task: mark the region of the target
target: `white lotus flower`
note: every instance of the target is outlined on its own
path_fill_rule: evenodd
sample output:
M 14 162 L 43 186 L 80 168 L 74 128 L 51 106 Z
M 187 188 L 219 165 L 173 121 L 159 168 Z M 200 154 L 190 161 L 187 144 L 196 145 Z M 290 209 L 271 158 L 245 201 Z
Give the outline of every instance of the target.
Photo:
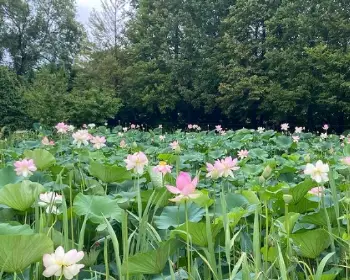
M 73 277 L 77 275 L 84 266 L 83 264 L 76 264 L 84 258 L 84 252 L 75 250 L 75 249 L 69 251 L 65 254 L 63 247 L 59 246 L 54 253 L 50 254 L 45 254 L 43 257 L 43 262 L 45 269 L 42 276 L 49 277 L 55 276 L 59 277 L 63 275 L 67 280 L 73 279 Z
M 328 164 L 324 164 L 321 160 L 318 160 L 315 165 L 308 163 L 305 168 L 304 173 L 304 174 L 309 175 L 310 175 L 312 179 L 318 183 L 324 183 L 329 181 L 328 175 L 329 169 L 329 168 Z

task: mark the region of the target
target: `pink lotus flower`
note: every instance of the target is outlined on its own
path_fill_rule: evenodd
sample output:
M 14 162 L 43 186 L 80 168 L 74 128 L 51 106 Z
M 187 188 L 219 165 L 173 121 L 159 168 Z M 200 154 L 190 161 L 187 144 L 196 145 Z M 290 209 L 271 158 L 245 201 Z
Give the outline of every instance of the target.
M 168 165 L 167 164 L 165 161 L 160 161 L 158 165 L 152 169 L 156 172 L 162 173 L 164 175 L 168 173 L 171 173 L 172 166 Z
M 55 127 L 57 131 L 57 133 L 66 134 L 69 128 L 69 126 L 63 122 L 59 123 L 58 123 Z
M 329 125 L 328 124 L 324 124 L 322 128 L 326 131 L 329 129 Z
M 136 127 L 136 125 L 135 124 L 131 124 L 130 127 L 131 129 L 135 129 Z
M 236 158 L 234 159 L 233 160 L 231 156 L 230 157 L 226 157 L 226 158 L 220 161 L 219 170 L 220 176 L 227 177 L 229 176 L 234 177 L 232 170 L 233 171 L 237 170 L 241 167 L 237 166 L 238 161 Z
M 298 136 L 292 136 L 293 141 L 294 143 L 298 143 L 300 139 L 300 137 Z
M 344 140 L 345 138 L 345 136 L 344 135 L 340 135 L 339 139 L 340 137 L 340 140 Z
M 119 148 L 123 148 L 127 147 L 127 145 L 125 141 L 126 140 L 121 140 L 119 146 L 121 147 Z
M 72 134 L 73 139 L 73 144 L 75 144 L 80 148 L 82 144 L 85 146 L 87 146 L 89 143 L 90 138 L 91 140 L 91 136 L 87 130 L 78 130 L 78 131 Z
M 240 150 L 238 153 L 238 157 L 241 159 L 247 158 L 249 154 L 249 151 L 247 150 Z
M 198 127 L 198 125 L 197 124 L 193 124 L 192 127 L 193 129 L 197 129 Z
M 346 157 L 342 159 L 341 158 L 341 162 L 346 165 L 350 166 L 350 157 Z
M 175 151 L 178 152 L 180 152 L 180 146 L 178 141 L 173 141 L 175 142 L 170 143 L 171 148 Z
M 73 279 L 74 276 L 78 275 L 80 271 L 84 266 L 83 264 L 76 264 L 84 258 L 84 252 L 80 251 L 80 252 L 74 249 L 69 251 L 65 254 L 63 247 L 59 246 L 54 253 L 50 254 L 45 254 L 43 257 L 43 262 L 45 269 L 42 276 L 49 277 L 55 276 L 59 277 L 63 275 L 67 279 Z
M 33 174 L 37 169 L 34 163 L 33 159 L 24 159 L 21 161 L 16 161 L 14 164 L 15 170 L 17 175 L 20 176 L 27 177 Z
M 68 131 L 70 132 L 74 131 L 75 127 L 72 125 L 68 125 Z
M 295 127 L 295 133 L 302 133 L 302 132 L 304 128 L 302 127 Z
M 198 197 L 199 195 L 196 191 L 196 187 L 198 183 L 198 177 L 195 177 L 192 181 L 190 174 L 186 172 L 180 172 L 176 180 L 176 188 L 175 186 L 167 185 L 166 187 L 169 191 L 170 192 L 177 195 L 174 199 L 170 199 L 170 201 L 177 202 L 178 202 L 185 199 L 194 199 Z
M 281 130 L 284 131 L 288 131 L 289 128 L 289 124 L 288 123 L 285 123 L 281 124 Z
M 216 124 L 215 129 L 217 132 L 221 132 L 222 130 L 222 126 L 221 125 L 217 125 Z
M 161 123 L 158 127 L 160 129 L 164 128 L 163 127 Z
M 137 174 L 143 174 L 144 168 L 147 164 L 148 166 L 148 160 L 146 156 L 143 152 L 137 152 L 132 155 L 128 155 L 127 158 L 128 159 L 123 160 L 127 163 L 126 168 L 128 170 L 132 170 Z
M 193 127 L 193 125 L 192 124 L 188 124 L 188 129 L 192 129 Z
M 123 131 L 126 132 L 128 131 L 128 128 L 127 127 L 123 127 Z
M 87 124 L 83 124 L 82 126 L 85 130 L 86 129 L 88 128 Z
M 43 145 L 47 146 L 51 145 L 51 146 L 55 145 L 55 142 L 53 140 L 49 141 L 48 137 L 45 136 L 45 138 L 44 136 L 41 142 Z
M 308 191 L 309 194 L 317 195 L 318 196 L 322 196 L 324 193 L 326 189 L 323 187 L 315 187 Z
M 90 139 L 90 141 L 93 145 L 93 147 L 97 149 L 101 149 L 101 148 L 106 146 L 106 138 L 104 136 L 100 137 L 101 136 L 95 136 Z
M 220 132 L 221 136 L 225 136 L 226 135 L 226 131 L 223 130 Z
M 220 171 L 222 168 L 221 163 L 218 159 L 217 161 L 215 161 L 214 165 L 210 163 L 206 163 L 208 173 L 207 173 L 206 177 L 211 177 L 212 179 L 216 179 L 220 177 Z
M 165 136 L 164 135 L 160 135 L 159 137 L 160 141 L 164 141 L 165 140 Z
M 201 127 L 199 126 L 198 125 L 196 129 L 198 130 L 196 131 L 201 131 Z

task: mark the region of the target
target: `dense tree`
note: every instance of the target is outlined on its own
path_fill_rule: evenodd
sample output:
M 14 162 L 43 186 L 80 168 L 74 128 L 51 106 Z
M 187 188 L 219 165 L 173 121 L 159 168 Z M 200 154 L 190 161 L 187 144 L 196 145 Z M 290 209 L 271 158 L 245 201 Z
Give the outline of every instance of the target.
M 51 67 L 46 67 L 37 72 L 35 76 L 34 81 L 31 85 L 27 85 L 23 92 L 28 114 L 33 120 L 49 125 L 53 125 L 59 121 L 68 121 L 73 124 L 81 124 L 87 122 L 94 122 L 99 124 L 104 123 L 107 119 L 115 116 L 121 105 L 120 100 L 115 97 L 113 90 L 97 85 L 92 81 L 88 79 L 86 80 L 78 74 L 73 78 L 68 72 L 61 68 L 56 69 Z
M 130 17 L 130 13 L 131 9 L 129 7 L 130 4 L 128 0 L 101 0 L 101 9 L 99 10 L 94 9 L 90 16 L 89 21 L 90 28 L 93 42 L 99 50 L 113 49 L 119 47 L 123 42 L 125 25 L 127 21 Z
M 0 66 L 0 127 L 6 126 L 11 129 L 15 129 L 22 128 L 31 123 L 27 118 L 25 112 L 24 102 L 23 101 L 20 92 L 20 83 L 15 73 L 12 72 L 5 67 Z
M 121 120 L 153 123 L 166 122 L 178 125 L 188 122 L 213 124 L 219 122 L 234 128 L 245 126 L 276 126 L 285 121 L 315 129 L 325 122 L 340 130 L 344 129 L 350 117 L 350 71 L 348 66 L 350 61 L 350 6 L 346 0 L 185 0 L 101 0 L 101 9 L 92 13 L 90 19 L 90 36 L 82 37 L 82 30 L 74 18 L 75 9 L 73 0 L 0 0 L 0 62 L 11 65 L 21 77 L 26 99 L 33 108 L 28 110 L 30 117 L 50 124 L 63 119 L 70 119 L 74 122 L 102 121 L 106 118 Z M 55 111 L 55 99 L 67 108 L 64 113 Z
M 75 19 L 75 0 L 54 0 L 50 1 L 44 0 L 0 0 L 0 18 L 4 18 L 0 35 L 1 47 L 8 55 L 7 59 L 11 62 L 13 67 L 19 75 L 25 74 L 43 64 L 50 63 L 70 65 L 78 52 L 80 47 L 80 39 L 82 35 L 82 30 L 80 25 Z

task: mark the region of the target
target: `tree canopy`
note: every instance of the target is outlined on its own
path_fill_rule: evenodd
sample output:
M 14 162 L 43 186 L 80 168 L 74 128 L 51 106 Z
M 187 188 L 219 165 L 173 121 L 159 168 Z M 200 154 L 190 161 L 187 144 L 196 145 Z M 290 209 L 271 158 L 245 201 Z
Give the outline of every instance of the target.
M 26 111 L 33 120 L 51 124 L 67 118 L 74 122 L 102 121 L 106 119 L 139 122 L 154 124 L 162 122 L 177 125 L 194 122 L 213 124 L 220 123 L 233 128 L 240 127 L 275 126 L 282 122 L 289 122 L 296 125 L 306 125 L 311 129 L 316 129 L 326 122 L 340 131 L 346 128 L 350 115 L 350 50 L 350 6 L 346 0 L 182 0 L 101 0 L 101 9 L 92 12 L 88 29 L 84 29 L 75 19 L 76 8 L 73 0 L 52 1 L 38 0 L 0 0 L 0 63 L 15 73 L 16 78 L 20 84 L 17 95 L 32 107 L 38 101 L 38 110 L 29 107 Z M 67 100 L 66 106 L 73 109 L 64 116 L 50 109 L 54 105 L 50 100 Z M 74 95 L 79 105 L 67 102 Z M 87 111 L 77 110 L 82 106 Z M 50 119 L 46 115 L 52 111 Z

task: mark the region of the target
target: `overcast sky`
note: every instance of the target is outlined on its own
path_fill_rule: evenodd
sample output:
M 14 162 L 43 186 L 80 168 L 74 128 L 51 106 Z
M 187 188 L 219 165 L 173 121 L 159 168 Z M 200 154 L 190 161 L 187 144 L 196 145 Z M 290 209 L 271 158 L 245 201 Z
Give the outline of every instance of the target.
M 97 10 L 100 6 L 100 0 L 77 0 L 78 10 L 77 8 L 78 16 L 78 20 L 85 24 L 87 24 L 90 12 L 91 12 L 93 8 L 97 8 Z

